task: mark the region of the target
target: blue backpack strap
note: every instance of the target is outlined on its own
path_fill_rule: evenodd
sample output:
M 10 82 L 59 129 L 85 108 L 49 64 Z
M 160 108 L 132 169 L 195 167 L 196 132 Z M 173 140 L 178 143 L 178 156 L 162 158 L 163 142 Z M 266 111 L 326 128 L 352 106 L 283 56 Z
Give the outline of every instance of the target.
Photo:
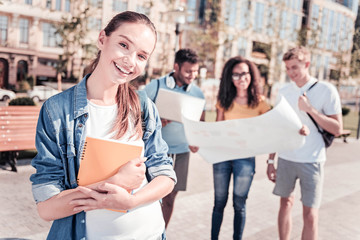
M 147 97 L 148 99 L 146 92 L 143 90 L 139 90 L 135 91 L 137 92 L 139 99 L 141 107 L 141 112 L 143 112 L 146 107 L 147 103 Z
M 159 91 L 160 85 L 160 79 L 157 79 L 157 88 L 156 93 L 154 98 L 154 102 L 155 102 Z

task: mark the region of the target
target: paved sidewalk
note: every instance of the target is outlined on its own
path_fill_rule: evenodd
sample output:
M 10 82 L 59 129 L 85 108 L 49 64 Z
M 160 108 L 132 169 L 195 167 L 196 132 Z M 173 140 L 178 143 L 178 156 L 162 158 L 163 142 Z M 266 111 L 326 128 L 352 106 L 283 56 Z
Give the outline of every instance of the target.
M 334 143 L 328 150 L 328 158 L 325 168 L 325 179 L 322 205 L 320 209 L 319 240 L 360 240 L 360 173 L 360 141 L 350 140 L 347 145 L 337 138 Z M 169 239 L 182 240 L 194 239 L 201 240 L 210 240 L 211 218 L 213 203 L 213 182 L 211 165 L 207 163 L 196 154 L 191 159 L 188 191 L 179 193 L 172 220 L 169 224 L 167 232 Z M 279 205 L 279 197 L 272 194 L 274 184 L 266 178 L 266 162 L 267 156 L 258 156 L 256 163 L 256 172 L 247 203 L 247 219 L 243 239 L 248 240 L 271 240 L 278 239 L 277 228 L 277 213 Z M 232 187 L 231 187 L 228 203 L 226 207 L 220 235 L 221 240 L 232 240 L 233 228 Z M 296 200 L 293 211 L 293 231 L 291 239 L 301 239 L 302 219 L 302 206 L 300 200 L 299 186 L 297 185 Z
M 325 166 L 325 178 L 324 193 L 320 215 L 320 225 L 319 234 L 321 240 L 355 240 L 360 239 L 360 173 L 360 142 L 350 139 L 348 144 L 343 143 L 337 138 L 335 143 L 328 151 L 328 160 Z M 32 199 L 29 178 L 33 171 L 28 159 L 19 161 L 18 173 L 0 169 L 0 239 L 30 239 L 34 240 L 45 239 L 51 223 L 43 221 L 37 216 L 35 204 Z M 210 239 L 210 227 L 213 198 L 212 167 L 197 154 L 191 155 L 190 171 L 188 183 L 188 191 L 179 193 L 173 216 L 168 228 L 167 235 L 170 240 Z M 244 240 L 255 240 L 278 239 L 276 222 L 279 198 L 272 194 L 273 183 L 267 180 L 265 173 L 266 166 L 265 162 L 266 156 L 258 156 L 257 161 L 256 174 L 250 192 L 247 207 L 247 221 L 244 234 Z M 227 240 L 232 239 L 232 195 L 230 195 L 226 209 L 220 237 L 221 240 Z M 293 221 L 294 227 L 291 239 L 300 239 L 302 224 L 302 209 L 298 192 L 293 213 Z

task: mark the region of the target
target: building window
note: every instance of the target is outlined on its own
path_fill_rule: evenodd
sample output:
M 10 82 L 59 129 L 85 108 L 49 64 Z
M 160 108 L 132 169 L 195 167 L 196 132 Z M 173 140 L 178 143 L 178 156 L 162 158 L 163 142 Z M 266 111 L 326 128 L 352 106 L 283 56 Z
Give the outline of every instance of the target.
M 19 21 L 20 35 L 20 43 L 28 43 L 29 31 L 29 20 L 27 19 L 22 19 L 22 17 Z
M 241 30 L 245 29 L 247 28 L 249 24 L 251 3 L 249 0 L 241 0 L 243 1 L 239 2 L 240 5 L 238 6 L 241 6 L 239 16 L 240 14 L 240 23 L 236 25 L 238 25 L 238 29 Z
M 334 11 L 331 10 L 329 16 L 327 27 L 327 38 L 326 47 L 328 50 L 332 49 L 333 38 L 335 37 L 333 33 L 334 19 Z
M 285 39 L 287 34 L 286 35 L 287 25 L 287 11 L 282 11 L 281 20 L 280 33 L 280 37 L 281 39 Z
M 263 25 L 264 11 L 264 4 L 262 3 L 256 3 L 255 16 L 254 23 L 254 31 L 257 32 L 262 32 Z
M 32 5 L 32 0 L 24 0 L 24 3 L 28 5 Z
M 43 46 L 48 47 L 57 47 L 58 39 L 59 41 L 59 36 L 56 35 L 56 29 L 52 24 L 48 23 L 44 23 L 42 24 L 43 32 Z
M 123 0 L 114 0 L 113 3 L 113 11 L 118 12 L 126 11 L 128 8 L 128 2 Z
M 311 11 L 310 28 L 310 36 L 308 39 L 308 43 L 311 47 L 312 46 L 318 45 L 318 41 L 315 40 L 320 38 L 319 37 L 321 33 L 321 31 L 319 23 L 319 5 L 313 4 Z
M 187 11 L 189 15 L 187 17 L 187 22 L 195 22 L 196 16 L 196 8 L 197 10 L 196 5 L 197 1 L 195 0 L 188 0 L 187 3 Z
M 291 29 L 292 32 L 291 35 L 292 40 L 295 41 L 297 38 L 298 33 L 299 29 L 298 20 L 299 16 L 297 14 L 293 14 L 292 18 Z
M 327 31 L 327 26 L 326 28 L 328 21 L 328 14 L 329 16 L 328 11 L 329 13 L 328 9 L 324 8 L 322 12 L 321 26 L 325 26 L 321 29 L 319 46 L 320 48 L 324 48 L 325 46 L 324 47 L 325 42 L 325 38 Z
M 223 52 L 223 56 L 224 60 L 227 59 L 229 59 L 231 57 L 232 45 L 233 39 L 233 35 L 228 35 L 226 41 L 226 43 L 224 45 Z
M 323 79 L 327 79 L 329 66 L 329 57 L 327 56 L 325 56 L 324 65 Z
M 340 38 L 339 34 L 335 34 L 337 33 L 340 33 L 340 24 L 342 15 L 338 13 L 336 13 L 336 18 L 335 16 L 336 21 L 336 25 L 334 39 L 334 45 L 335 51 L 339 51 L 339 38 Z
M 349 50 L 351 49 L 352 39 L 353 38 L 352 31 L 353 31 L 352 29 L 354 28 L 354 24 L 351 18 L 347 18 L 348 21 L 347 22 L 347 49 L 345 50 Z
M 8 21 L 8 17 L 4 16 L 0 16 L 0 44 L 2 44 L 6 42 L 7 41 L 7 37 Z
M 61 0 L 56 0 L 55 10 L 60 11 L 61 11 Z
M 276 6 L 272 5 L 270 5 L 267 11 L 267 20 L 266 31 L 267 35 L 272 36 L 274 35 L 275 29 L 277 29 L 277 24 L 276 19 L 278 11 L 277 10 Z
M 88 28 L 89 30 L 93 30 L 100 31 L 102 27 L 102 23 L 101 19 L 97 19 L 97 18 L 90 17 L 88 20 Z
M 70 0 L 65 0 L 65 10 L 66 12 L 70 12 L 70 4 L 71 6 Z
M 136 10 L 138 13 L 143 13 L 141 14 L 149 15 L 150 13 L 150 9 L 141 5 L 137 5 Z
M 229 26 L 234 27 L 235 25 L 237 13 L 237 4 L 236 0 L 227 0 L 226 3 L 226 7 L 227 5 L 225 12 L 226 10 L 226 14 L 227 18 L 225 19 L 225 23 Z
M 245 57 L 246 57 L 247 41 L 245 38 L 239 37 L 238 40 L 238 55 Z
M 91 7 L 102 8 L 102 0 L 87 0 L 88 5 L 93 6 Z
M 47 9 L 51 9 L 52 7 L 52 1 L 51 0 L 47 0 L 46 3 L 46 7 Z

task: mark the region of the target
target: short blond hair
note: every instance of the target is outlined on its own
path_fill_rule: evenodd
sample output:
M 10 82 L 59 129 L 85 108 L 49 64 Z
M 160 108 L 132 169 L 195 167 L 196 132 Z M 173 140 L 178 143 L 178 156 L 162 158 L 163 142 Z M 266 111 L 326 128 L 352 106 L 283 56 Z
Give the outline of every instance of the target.
M 283 57 L 283 61 L 291 60 L 292 59 L 296 59 L 301 62 L 310 62 L 310 52 L 303 46 L 298 46 L 296 47 L 291 49 L 286 52 Z

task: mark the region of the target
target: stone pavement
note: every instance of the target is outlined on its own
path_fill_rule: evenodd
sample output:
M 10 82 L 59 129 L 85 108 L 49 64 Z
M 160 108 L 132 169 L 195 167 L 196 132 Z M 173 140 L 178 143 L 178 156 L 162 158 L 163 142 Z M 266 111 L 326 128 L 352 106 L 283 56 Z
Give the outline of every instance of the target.
M 332 147 L 328 149 L 328 160 L 325 166 L 325 178 L 323 199 L 320 211 L 320 219 L 319 240 L 360 240 L 360 161 L 360 142 L 350 139 L 348 144 L 343 143 L 340 139 L 336 139 Z M 41 220 L 37 215 L 36 208 L 31 195 L 31 188 L 29 178 L 33 171 L 28 160 L 19 160 L 18 173 L 0 169 L 0 239 L 45 239 L 51 223 Z M 213 201 L 212 165 L 207 163 L 196 153 L 191 156 L 190 170 L 188 182 L 188 191 L 180 192 L 176 200 L 175 210 L 167 231 L 167 235 L 170 240 L 210 239 L 210 226 Z M 244 240 L 256 240 L 277 239 L 277 212 L 280 199 L 272 194 L 273 183 L 267 180 L 265 173 L 266 167 L 266 156 L 258 156 L 257 161 L 256 174 L 251 188 L 247 205 L 247 220 L 244 235 Z M 221 231 L 220 240 L 232 240 L 232 220 L 233 216 L 232 203 L 232 194 L 230 194 Z M 302 208 L 299 199 L 300 194 L 297 185 L 296 201 L 293 213 L 293 231 L 291 239 L 300 239 L 302 224 Z

